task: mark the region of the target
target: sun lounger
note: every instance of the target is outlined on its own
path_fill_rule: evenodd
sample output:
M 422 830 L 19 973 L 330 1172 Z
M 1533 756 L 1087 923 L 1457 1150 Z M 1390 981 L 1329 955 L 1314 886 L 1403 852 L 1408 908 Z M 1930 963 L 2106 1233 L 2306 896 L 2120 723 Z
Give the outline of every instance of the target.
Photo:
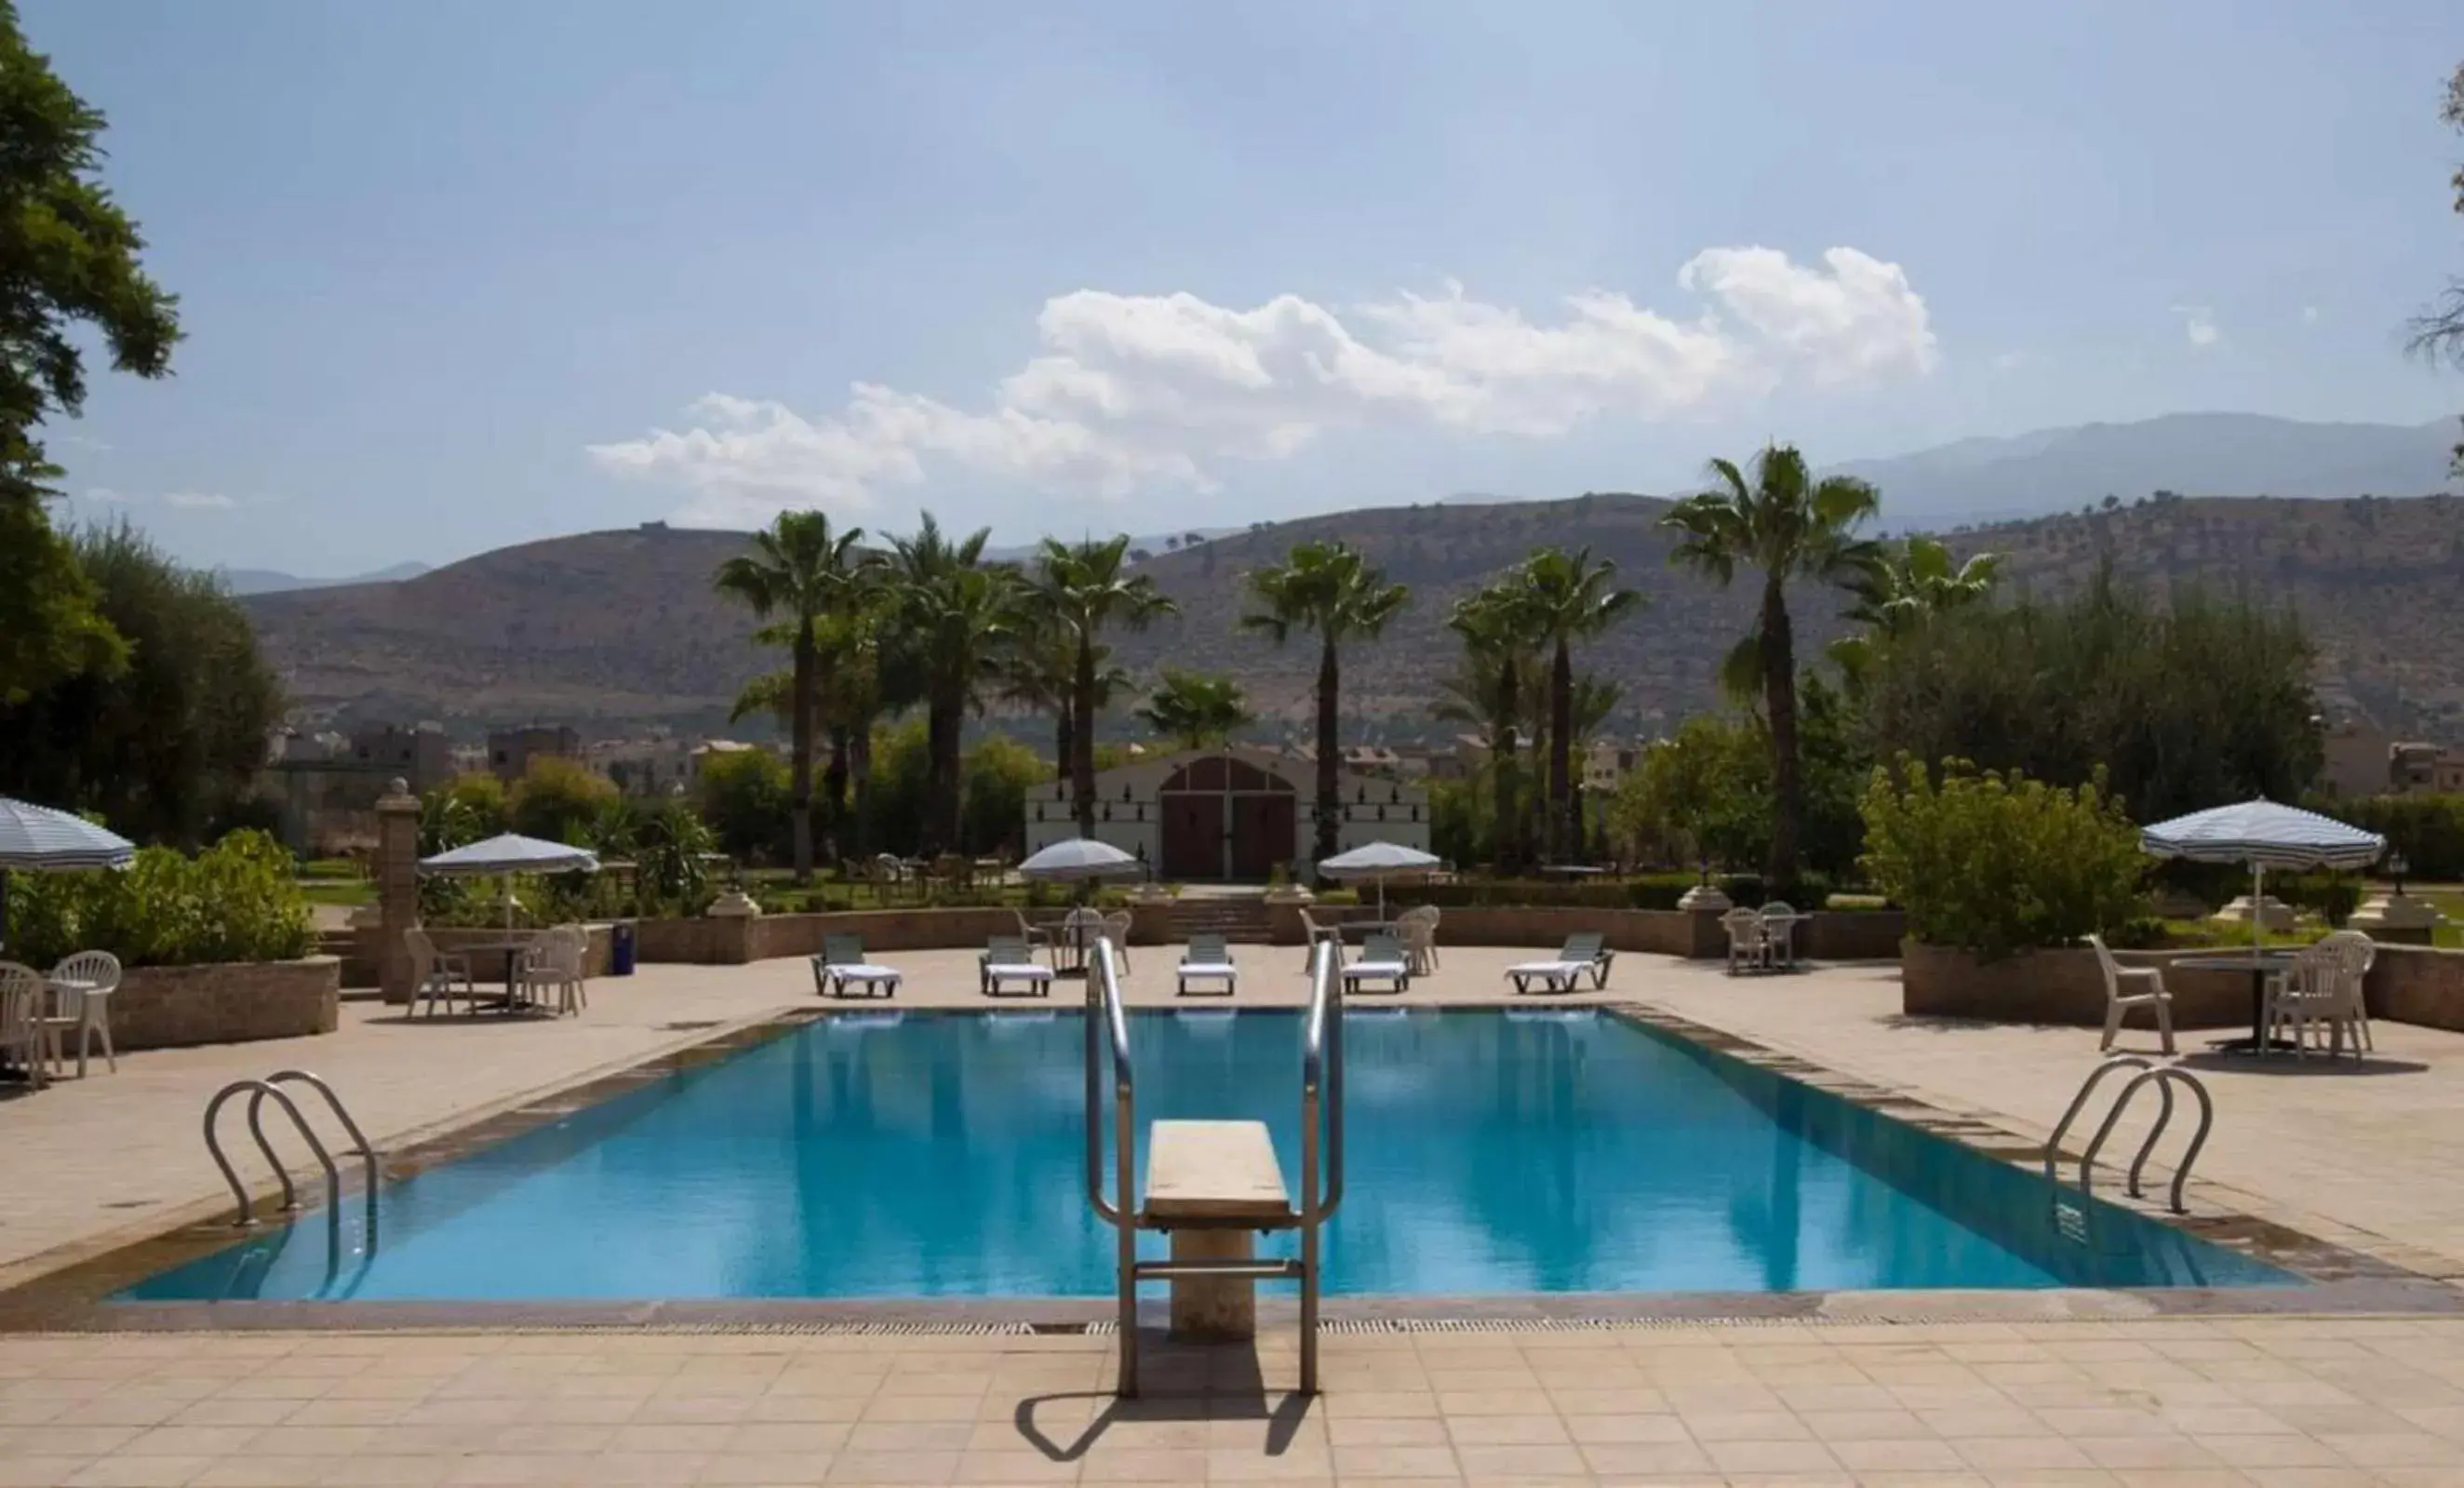
M 1035 962 L 1024 939 L 1012 935 L 996 935 L 989 938 L 986 951 L 979 956 L 979 991 L 985 996 L 1003 996 L 1006 984 L 1024 983 L 1026 996 L 1048 996 L 1054 974 L 1052 969 Z
M 1386 981 L 1393 993 L 1408 992 L 1412 974 L 1410 963 L 1396 937 L 1389 933 L 1374 932 L 1366 937 L 1359 958 L 1342 967 L 1341 974 L 1346 994 L 1361 991 L 1360 983 L 1367 980 Z
M 823 952 L 810 958 L 818 995 L 828 996 L 894 996 L 902 981 L 902 974 L 894 969 L 866 961 L 861 936 L 853 934 L 826 934 Z
M 1223 937 L 1219 934 L 1198 933 L 1192 935 L 1184 955 L 1177 968 L 1177 995 L 1192 996 L 1192 981 L 1220 983 L 1220 989 L 1202 995 L 1230 996 L 1237 992 L 1238 969 Z
M 1536 983 L 1543 992 L 1569 993 L 1578 990 L 1580 976 L 1590 974 L 1595 989 L 1604 988 L 1614 952 L 1603 946 L 1604 937 L 1596 932 L 1578 932 L 1569 935 L 1556 958 L 1509 965 L 1506 972 L 1518 994 L 1527 993 Z

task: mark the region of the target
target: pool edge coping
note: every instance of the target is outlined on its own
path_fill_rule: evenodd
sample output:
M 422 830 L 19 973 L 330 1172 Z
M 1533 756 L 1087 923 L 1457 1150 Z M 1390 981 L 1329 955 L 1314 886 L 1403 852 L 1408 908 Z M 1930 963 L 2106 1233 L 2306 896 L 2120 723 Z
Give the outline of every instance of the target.
M 2464 1313 L 2464 1293 L 2446 1278 L 2232 1207 L 2181 1217 L 2113 1190 L 2096 1198 L 2295 1275 L 2303 1285 L 2195 1288 L 1896 1289 L 1771 1292 L 1562 1293 L 1326 1297 L 1325 1319 L 1349 1330 L 1780 1324 L 1894 1326 L 2006 1323 L 2099 1323 L 2164 1317 L 2415 1316 Z M 674 1329 L 729 1331 L 1082 1334 L 1110 1330 L 1116 1304 L 1110 1299 L 967 1298 L 668 1300 L 541 1302 L 107 1302 L 129 1284 L 231 1245 L 236 1227 L 198 1217 L 178 1217 L 132 1239 L 92 1250 L 0 1288 L 0 1336 L 36 1333 Z M 671 1077 L 730 1060 L 817 1022 L 840 1018 L 1055 1016 L 1067 1008 L 900 1008 L 791 1005 L 750 1016 L 633 1059 L 411 1127 L 408 1144 L 382 1157 L 380 1179 L 395 1182 Z M 1989 1113 L 1957 1111 L 1643 1001 L 1580 1003 L 1580 1010 L 1607 1016 L 1822 1092 L 2001 1163 L 2041 1165 L 2045 1143 Z M 1501 1012 L 1518 1004 L 1431 1004 L 1395 1011 Z M 1290 1322 L 1294 1304 L 1262 1297 L 1261 1322 Z M 2221 1187 L 2192 1179 L 2190 1192 L 2211 1200 Z M 172 1213 L 222 1212 L 203 1201 Z M 356 1180 L 343 1186 L 345 1203 L 362 1192 Z M 322 1206 L 305 1202 L 293 1223 Z

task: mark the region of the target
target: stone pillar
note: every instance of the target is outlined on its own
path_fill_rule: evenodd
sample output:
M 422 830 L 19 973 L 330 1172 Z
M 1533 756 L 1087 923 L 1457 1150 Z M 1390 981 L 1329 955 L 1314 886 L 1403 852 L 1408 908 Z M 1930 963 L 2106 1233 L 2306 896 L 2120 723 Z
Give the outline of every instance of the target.
M 1255 1281 L 1249 1278 L 1190 1277 L 1170 1280 L 1170 1336 L 1176 1340 L 1209 1343 L 1248 1341 L 1255 1337 Z M 1176 1261 L 1198 1259 L 1249 1259 L 1254 1258 L 1254 1232 L 1244 1229 L 1183 1228 L 1170 1232 L 1170 1256 Z
M 414 994 L 412 963 L 404 932 L 418 923 L 417 867 L 420 803 L 404 779 L 396 777 L 375 805 L 378 821 L 378 844 L 375 866 L 379 915 L 376 953 L 379 981 L 385 1002 L 407 1006 Z

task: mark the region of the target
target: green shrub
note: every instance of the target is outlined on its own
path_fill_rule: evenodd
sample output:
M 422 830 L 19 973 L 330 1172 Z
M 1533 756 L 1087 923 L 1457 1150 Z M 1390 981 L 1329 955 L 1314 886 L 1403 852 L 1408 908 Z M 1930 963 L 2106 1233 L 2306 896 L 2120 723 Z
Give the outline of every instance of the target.
M 2140 886 L 2147 862 L 2139 849 L 2139 832 L 2099 777 L 2076 788 L 2057 788 L 2014 774 L 1978 773 L 1964 760 L 1946 761 L 1938 777 L 1903 755 L 1896 771 L 1877 769 L 1863 801 L 1867 844 L 1864 862 L 1875 886 L 1904 909 L 1909 935 L 1925 943 L 1963 950 L 1990 960 L 2030 948 L 2066 945 L 2091 932 L 2119 930 L 2143 912 Z
M 2312 801 L 2313 808 L 2388 839 L 2390 855 L 2400 854 L 2407 860 L 2408 877 L 2426 882 L 2464 881 L 2464 795 L 2422 793 Z M 2377 871 L 2386 873 L 2384 863 Z
M 9 952 L 10 958 L 43 966 L 80 950 L 107 950 L 128 966 L 202 964 L 291 959 L 306 954 L 315 941 L 311 919 L 289 851 L 262 832 L 234 832 L 193 859 L 161 846 L 141 849 L 127 869 L 11 876 Z

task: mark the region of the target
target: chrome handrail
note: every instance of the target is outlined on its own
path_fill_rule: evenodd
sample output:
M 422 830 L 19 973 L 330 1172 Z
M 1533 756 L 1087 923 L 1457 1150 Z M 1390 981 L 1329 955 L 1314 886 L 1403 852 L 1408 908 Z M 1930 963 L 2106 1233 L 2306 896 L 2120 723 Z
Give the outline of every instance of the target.
M 287 1093 L 263 1080 L 235 1081 L 219 1090 L 209 1102 L 202 1121 L 208 1149 L 234 1194 L 238 1209 L 235 1224 L 243 1228 L 253 1226 L 253 1201 L 221 1148 L 215 1123 L 222 1105 L 241 1092 L 251 1093 L 250 1130 L 280 1181 L 284 1196 L 282 1207 L 285 1211 L 297 1209 L 297 1190 L 284 1164 L 276 1157 L 261 1128 L 260 1114 L 263 1100 L 271 1097 L 290 1117 L 327 1176 L 329 1209 L 336 1214 L 335 1225 L 339 1226 L 340 1172 L 331 1155 Z
M 2145 1071 L 2153 1067 L 2151 1061 L 2137 1055 L 2120 1055 L 2104 1060 L 2086 1078 L 2049 1137 L 2044 1149 L 2044 1175 L 2049 1183 L 2057 1182 L 2057 1171 L 2061 1140 L 2085 1105 L 2090 1095 L 2107 1075 L 2120 1068 L 2134 1068 Z
M 253 1129 L 256 1125 L 261 1105 L 268 1090 L 287 1083 L 303 1083 L 319 1092 L 354 1145 L 354 1151 L 363 1162 L 365 1250 L 372 1255 L 377 1242 L 378 1206 L 380 1180 L 380 1155 L 332 1086 L 319 1075 L 303 1069 L 287 1068 L 264 1077 L 264 1087 L 251 1098 L 249 1113 Z
M 1312 1395 L 1317 1390 L 1321 1247 L 1321 1226 L 1340 1206 L 1344 1191 L 1342 1001 L 1339 945 L 1319 941 L 1312 951 L 1310 1001 L 1305 1022 L 1302 1105 L 1300 1391 Z
M 2187 1214 L 2182 1195 L 2191 1169 L 2211 1131 L 2213 1116 L 2212 1103 L 2201 1081 L 2175 1066 L 2164 1066 L 2145 1070 L 2125 1085 L 2081 1159 L 2079 1187 L 2083 1195 L 2089 1193 L 2090 1172 L 2096 1155 L 2141 1087 L 2154 1083 L 2163 1101 L 2156 1120 L 2126 1172 L 2126 1192 L 2134 1198 L 2141 1197 L 2141 1173 L 2167 1125 L 2174 1109 L 2170 1086 L 2178 1082 L 2189 1088 L 2200 1106 L 2200 1123 L 2175 1171 L 2167 1203 L 2173 1214 Z
M 1098 1214 L 1115 1228 L 1121 1393 L 1135 1394 L 1136 1337 L 1135 1313 L 1136 1257 L 1135 1145 L 1135 1094 L 1126 1014 L 1113 947 L 1109 936 L 1098 937 L 1087 973 L 1086 1051 L 1087 1055 L 1087 1171 L 1089 1197 Z M 1115 1147 L 1114 1197 L 1108 1201 L 1102 1188 L 1102 1080 L 1099 1066 L 1108 1035 L 1112 1077 L 1112 1122 Z

